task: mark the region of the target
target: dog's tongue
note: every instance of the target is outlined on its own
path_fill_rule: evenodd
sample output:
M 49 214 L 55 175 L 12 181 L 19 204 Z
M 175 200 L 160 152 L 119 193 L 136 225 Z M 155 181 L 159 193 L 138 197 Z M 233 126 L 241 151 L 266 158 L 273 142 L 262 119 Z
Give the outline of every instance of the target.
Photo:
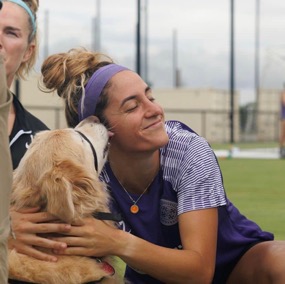
M 115 273 L 115 269 L 107 262 L 106 261 L 102 261 L 102 269 L 107 273 L 110 275 L 113 275 Z
M 96 260 L 100 265 L 102 270 L 109 275 L 111 275 L 115 274 L 115 269 L 106 261 L 100 258 L 95 258 Z
M 109 130 L 108 131 L 108 136 L 110 139 L 113 135 L 114 137 L 114 132 L 113 132 Z

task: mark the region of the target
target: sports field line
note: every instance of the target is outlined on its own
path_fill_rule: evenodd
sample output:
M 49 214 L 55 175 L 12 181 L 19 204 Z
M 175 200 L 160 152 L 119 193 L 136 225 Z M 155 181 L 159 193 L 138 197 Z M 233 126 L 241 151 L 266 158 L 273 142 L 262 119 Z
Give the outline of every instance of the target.
M 237 147 L 232 147 L 232 149 L 228 150 L 214 150 L 215 153 L 218 158 L 238 158 L 257 159 L 280 159 L 280 157 L 279 148 L 266 148 L 246 149 L 241 149 Z

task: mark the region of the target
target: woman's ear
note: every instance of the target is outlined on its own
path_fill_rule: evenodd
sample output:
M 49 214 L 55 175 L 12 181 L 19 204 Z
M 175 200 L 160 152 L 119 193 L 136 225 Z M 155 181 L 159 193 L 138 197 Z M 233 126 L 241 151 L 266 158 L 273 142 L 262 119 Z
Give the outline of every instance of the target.
M 23 57 L 23 61 L 21 62 L 26 62 L 30 59 L 32 55 L 35 51 L 36 44 L 35 46 L 34 40 L 33 42 L 29 44 L 27 48 Z

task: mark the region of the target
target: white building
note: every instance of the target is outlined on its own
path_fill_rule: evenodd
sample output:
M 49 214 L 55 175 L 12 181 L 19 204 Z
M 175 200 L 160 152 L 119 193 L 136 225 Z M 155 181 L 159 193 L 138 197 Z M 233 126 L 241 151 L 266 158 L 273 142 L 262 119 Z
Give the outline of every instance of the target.
M 180 120 L 189 126 L 196 132 L 207 139 L 211 143 L 229 142 L 231 135 L 231 123 L 230 116 L 231 104 L 229 91 L 213 89 L 196 89 L 179 88 L 175 89 L 153 89 L 153 94 L 157 101 L 161 104 L 165 111 L 166 120 Z M 66 125 L 63 108 L 63 102 L 55 93 L 44 93 L 38 89 L 39 76 L 33 73 L 27 81 L 20 80 L 20 100 L 27 108 L 30 111 L 48 125 L 51 129 L 67 127 Z M 260 91 L 259 108 L 262 112 L 257 121 L 257 131 L 256 138 L 260 141 L 275 140 L 279 132 L 278 120 L 276 123 L 276 114 L 278 114 L 279 102 L 279 96 L 280 90 Z M 234 141 L 239 142 L 241 137 L 239 123 L 239 94 L 237 91 L 234 97 L 234 114 L 233 127 Z

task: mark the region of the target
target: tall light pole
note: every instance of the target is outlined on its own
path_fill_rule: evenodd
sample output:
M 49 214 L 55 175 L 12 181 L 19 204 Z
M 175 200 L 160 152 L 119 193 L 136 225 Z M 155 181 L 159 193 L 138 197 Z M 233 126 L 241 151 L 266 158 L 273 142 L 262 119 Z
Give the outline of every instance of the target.
M 234 101 L 235 81 L 235 72 L 234 43 L 234 0 L 231 0 L 230 10 L 231 14 L 230 20 L 231 24 L 230 25 L 231 29 L 230 34 L 230 143 L 234 144 Z
M 255 23 L 255 91 L 256 101 L 255 120 L 255 124 L 257 129 L 258 127 L 258 123 L 257 121 L 258 117 L 258 113 L 260 101 L 260 87 L 259 68 L 259 23 L 260 23 L 259 19 L 260 9 L 260 5 L 259 0 L 256 0 L 256 4 Z
M 179 69 L 178 68 L 178 58 L 177 53 L 178 55 L 177 42 L 177 31 L 175 28 L 173 31 L 173 87 L 176 88 L 180 87 Z
M 96 17 L 93 19 L 92 24 L 93 27 L 92 32 L 92 46 L 93 50 L 98 51 L 102 50 L 101 49 L 101 11 L 101 4 L 100 0 L 96 0 Z
M 144 34 L 145 35 L 144 40 L 144 75 L 144 79 L 146 83 L 150 83 L 148 81 L 148 0 L 145 0 L 145 10 L 144 25 L 145 29 Z
M 137 24 L 136 41 L 136 70 L 139 75 L 141 75 L 141 1 L 139 0 L 137 0 Z

